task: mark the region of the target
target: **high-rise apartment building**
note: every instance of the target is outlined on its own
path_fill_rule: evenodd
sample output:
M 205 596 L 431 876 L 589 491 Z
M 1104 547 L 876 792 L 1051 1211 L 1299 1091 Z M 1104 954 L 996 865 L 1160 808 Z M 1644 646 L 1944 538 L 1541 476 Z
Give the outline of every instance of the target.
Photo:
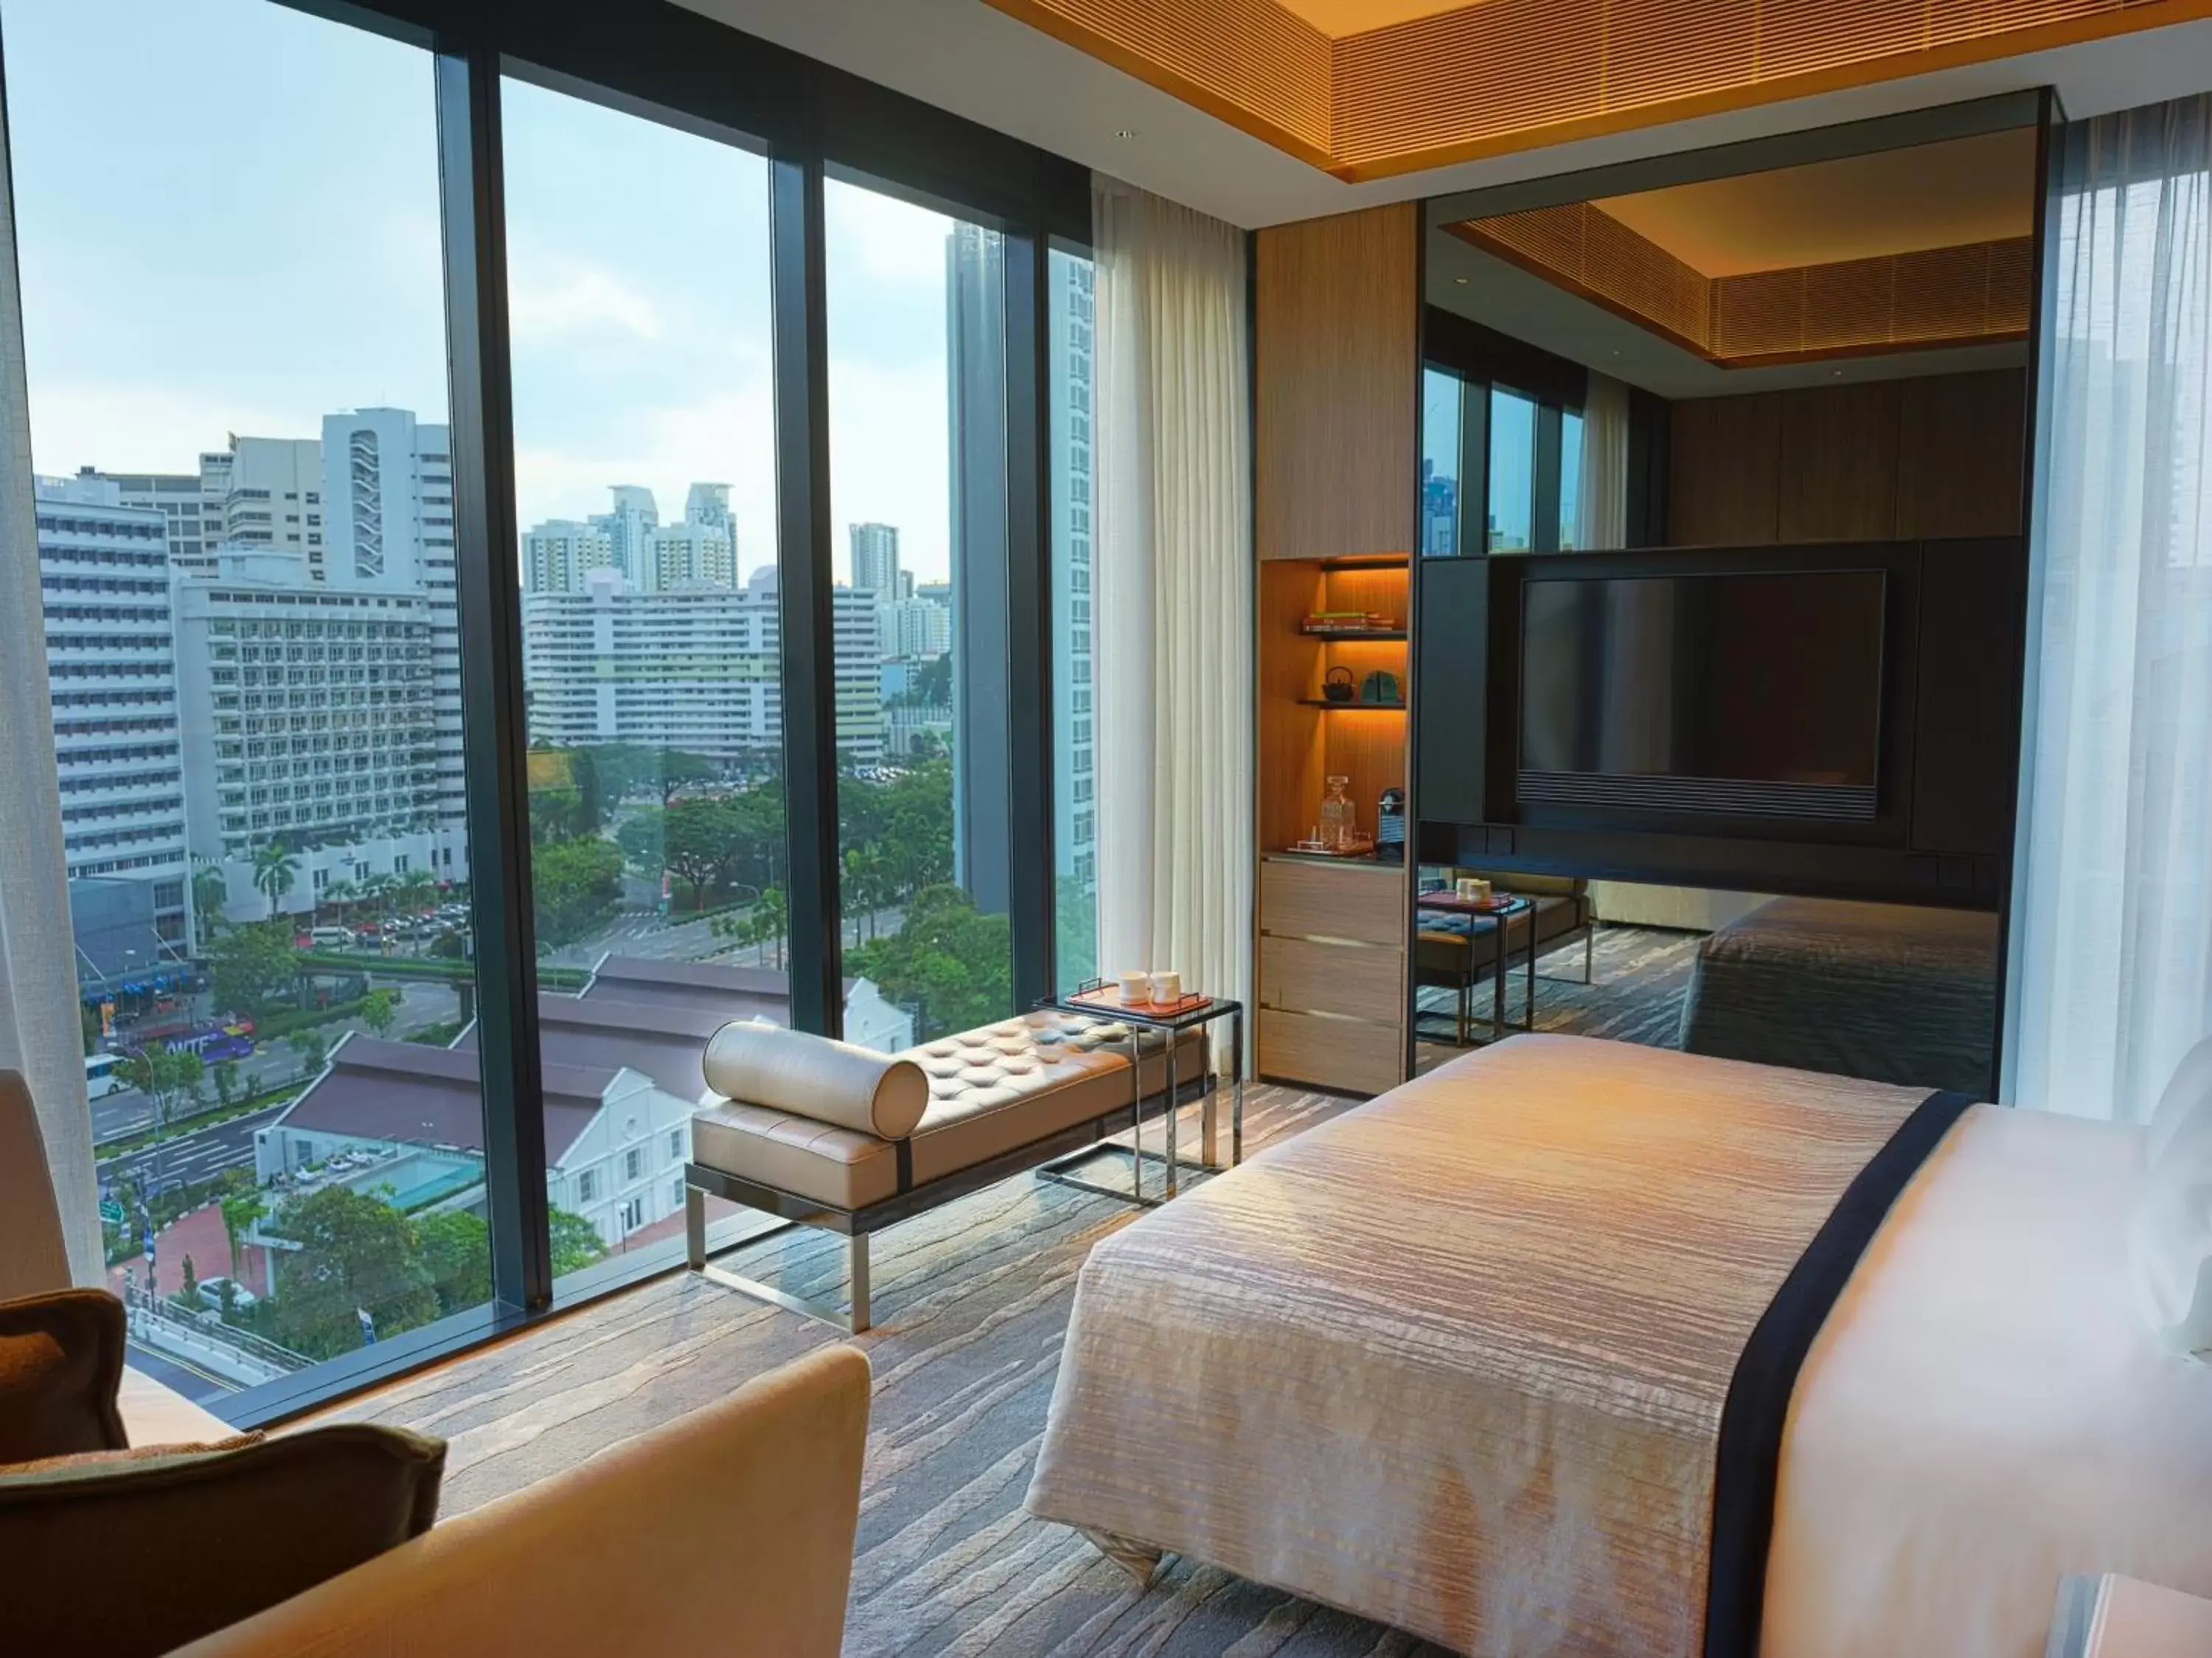
M 580 592 L 529 594 L 524 600 L 525 672 L 532 741 L 562 747 L 623 742 L 677 748 L 728 764 L 756 762 L 780 754 L 782 743 L 780 613 L 774 566 L 762 566 L 743 588 L 697 587 L 657 592 L 639 591 L 611 569 L 592 570 Z M 882 753 L 882 700 L 878 684 L 872 595 L 839 587 L 835 594 L 836 689 L 841 747 L 871 763 Z
M 222 546 L 241 546 L 301 552 L 312 579 L 322 579 L 325 553 L 322 498 L 325 484 L 321 443 L 317 440 L 230 436 L 226 448 L 201 453 L 197 474 L 107 474 L 128 504 L 156 507 L 164 513 L 172 559 L 187 564 Z
M 737 587 L 737 553 L 729 526 L 687 521 L 659 527 L 648 533 L 645 568 L 640 586 L 648 592 L 672 591 L 691 586 L 708 586 L 729 588 Z
M 888 603 L 877 603 L 878 649 L 884 658 L 907 660 L 940 656 L 951 649 L 952 614 L 949 606 L 931 599 L 911 598 Z
M 341 588 L 310 580 L 303 554 L 235 549 L 212 554 L 209 568 L 177 574 L 173 590 L 189 840 L 193 856 L 222 866 L 233 915 L 262 913 L 269 901 L 252 887 L 255 850 L 279 838 L 300 864 L 280 909 L 305 910 L 328 881 L 423 869 L 441 881 L 466 878 L 465 838 L 442 812 L 435 607 L 425 593 L 382 584 Z
M 1051 413 L 1052 616 L 1056 773 L 1054 789 L 1055 879 L 1077 904 L 1095 905 L 1097 846 L 1093 697 L 1094 626 L 1093 382 L 1095 310 L 1094 266 L 1088 259 L 1054 256 L 1047 314 L 1054 362 L 1066 367 L 1066 377 L 1054 376 L 1054 391 L 1062 405 Z
M 649 534 L 659 524 L 657 504 L 650 488 L 621 484 L 612 487 L 613 508 L 609 514 L 594 516 L 591 522 L 608 535 L 613 563 L 629 582 L 641 585 L 646 579 Z
M 854 589 L 874 594 L 879 602 L 892 601 L 911 594 L 910 577 L 905 576 L 900 566 L 899 533 L 895 526 L 868 521 L 848 526 L 852 571 L 850 585 Z
M 522 534 L 522 573 L 526 593 L 574 593 L 581 590 L 589 570 L 614 567 L 611 537 L 595 525 L 572 520 L 548 520 Z
M 336 412 L 325 418 L 322 441 L 326 553 L 323 576 L 332 587 L 351 591 L 420 594 L 426 602 L 431 643 L 438 776 L 436 811 L 441 829 L 455 843 L 464 838 L 465 812 L 460 655 L 453 479 L 448 428 L 419 422 L 410 410 L 372 407 Z
M 733 547 L 735 543 L 734 516 L 729 503 L 729 484 L 718 482 L 696 482 L 690 485 L 687 496 L 684 517 L 686 522 L 728 531 Z
M 165 514 L 159 507 L 127 505 L 116 483 L 88 473 L 66 479 L 37 479 L 35 517 L 47 666 L 68 874 L 77 924 L 78 967 L 88 987 L 176 961 L 190 947 L 190 892 L 184 773 Z M 96 924 L 94 917 L 113 911 L 125 917 L 122 924 Z

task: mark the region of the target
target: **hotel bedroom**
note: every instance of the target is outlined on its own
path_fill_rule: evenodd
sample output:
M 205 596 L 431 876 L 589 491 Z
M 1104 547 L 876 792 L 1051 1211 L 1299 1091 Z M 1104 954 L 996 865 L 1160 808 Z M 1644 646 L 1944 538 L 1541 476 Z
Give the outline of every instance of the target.
M 1510 0 L 0 0 L 0 754 L 25 782 L 0 804 L 0 1650 L 220 1657 L 478 1651 L 1328 1658 L 2166 1658 L 2212 1655 L 2212 0 L 2049 0 L 2028 8 Z M 205 181 L 241 154 L 269 169 L 251 238 L 212 236 L 197 188 L 88 201 L 86 177 Z M 221 297 L 235 320 L 180 333 L 175 308 Z

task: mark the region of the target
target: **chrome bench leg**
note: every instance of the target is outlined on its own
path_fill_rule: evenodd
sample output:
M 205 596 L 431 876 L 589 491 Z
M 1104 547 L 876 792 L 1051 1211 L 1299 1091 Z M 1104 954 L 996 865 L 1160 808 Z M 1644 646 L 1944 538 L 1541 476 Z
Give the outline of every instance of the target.
M 854 1234 L 848 1238 L 848 1249 L 850 1300 L 849 1330 L 855 1335 L 870 1328 L 870 1239 L 866 1234 Z

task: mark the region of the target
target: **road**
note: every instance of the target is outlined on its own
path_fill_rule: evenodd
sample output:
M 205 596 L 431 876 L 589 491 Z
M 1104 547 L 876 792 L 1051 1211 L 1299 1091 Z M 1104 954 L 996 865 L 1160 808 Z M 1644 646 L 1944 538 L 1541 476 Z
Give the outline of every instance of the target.
M 97 1167 L 99 1182 L 104 1189 L 126 1176 L 147 1192 L 147 1182 L 158 1179 L 161 1190 L 183 1183 L 210 1180 L 230 1167 L 252 1167 L 254 1154 L 254 1130 L 270 1125 L 285 1107 L 282 1103 L 100 1162 Z
M 129 1366 L 195 1403 L 212 1409 L 216 1402 L 240 1390 L 235 1385 L 173 1357 L 144 1346 L 134 1340 L 128 1344 Z
M 401 999 L 389 1037 L 398 1040 L 431 1026 L 454 1022 L 459 1016 L 459 997 L 454 987 L 443 983 L 379 978 L 372 972 L 371 984 L 399 991 Z M 140 1132 L 152 1125 L 152 1106 L 146 1095 L 136 1090 L 122 1090 L 92 1102 L 91 1112 L 95 1146 Z M 236 1062 L 240 1076 L 258 1089 L 294 1080 L 300 1074 L 301 1058 L 282 1039 L 258 1046 L 253 1057 Z M 316 1028 L 328 1046 L 346 1031 L 368 1031 L 357 1016 Z M 214 1098 L 211 1082 L 203 1091 Z

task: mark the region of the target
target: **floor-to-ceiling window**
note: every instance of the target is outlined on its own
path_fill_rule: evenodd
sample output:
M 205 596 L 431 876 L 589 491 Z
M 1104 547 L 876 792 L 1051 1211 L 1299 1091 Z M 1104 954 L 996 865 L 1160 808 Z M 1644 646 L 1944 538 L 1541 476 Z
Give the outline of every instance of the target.
M 681 1251 L 690 1114 L 700 1100 L 702 1035 L 722 1018 L 754 1015 L 789 1023 L 787 875 L 774 435 L 768 163 L 757 152 L 508 76 L 501 86 L 518 530 L 529 752 L 532 889 L 538 947 L 548 1190 L 556 1286 L 606 1260 Z
M 471 14 L 435 40 L 375 0 L 337 21 L 289 0 L 0 0 L 39 489 L 39 558 L 108 1256 L 135 1297 L 134 1355 L 243 1421 L 266 1419 L 673 1259 L 701 1050 L 716 1021 L 759 1014 L 885 1048 L 1011 1013 L 1016 991 L 1091 966 L 1090 265 L 1071 250 L 1010 283 L 1006 260 L 1081 231 L 1088 184 L 1081 169 L 671 7 L 639 12 L 611 62 L 530 8 Z M 832 706 L 836 754 L 794 703 Z M 867 183 L 821 137 L 870 155 Z M 819 568 L 836 588 L 803 624 Z
M 484 1303 L 490 1293 L 483 1108 L 476 1058 L 447 1049 L 472 1012 L 468 846 L 435 129 L 428 52 L 258 0 L 10 0 L 2 13 L 23 312 L 50 686 L 109 1283 L 128 1301 L 132 1363 L 202 1399 L 276 1383 Z
M 1488 410 L 1488 473 L 1486 546 L 1493 552 L 1524 552 L 1535 546 L 1534 507 L 1538 405 L 1534 399 L 1496 385 L 1491 388 Z
M 1012 1010 L 1006 344 L 1006 239 L 997 230 L 930 210 L 861 185 L 831 180 L 825 189 L 838 804 L 848 1040 L 885 1051 L 1003 1017 Z

